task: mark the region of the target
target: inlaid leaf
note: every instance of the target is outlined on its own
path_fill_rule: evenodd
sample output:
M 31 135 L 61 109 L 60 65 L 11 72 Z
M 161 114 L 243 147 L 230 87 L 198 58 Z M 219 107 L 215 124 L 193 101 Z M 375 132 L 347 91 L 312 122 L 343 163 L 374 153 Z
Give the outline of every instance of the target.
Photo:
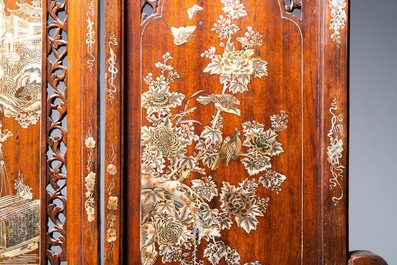
M 254 58 L 252 59 L 254 72 L 254 77 L 257 78 L 257 77 L 260 78 L 263 76 L 267 76 L 268 75 L 267 62 L 259 58 Z
M 184 206 L 180 209 L 179 210 L 179 218 L 180 222 L 184 225 L 189 225 L 193 223 L 194 221 L 194 219 L 188 207 Z
M 205 126 L 205 128 L 202 132 L 200 136 L 205 139 L 205 142 L 210 143 L 214 143 L 221 142 L 222 140 L 222 133 L 220 130 L 216 129 L 213 128 L 209 126 Z
M 226 257 L 227 253 L 227 246 L 221 241 L 215 243 L 209 243 L 204 251 L 204 257 L 207 257 L 211 264 L 214 265 L 218 264 L 221 258 Z
M 197 161 L 198 160 L 194 157 L 188 156 L 190 157 L 183 156 L 185 157 L 181 157 L 179 161 L 179 164 L 181 168 L 194 169 L 196 165 Z
M 203 162 L 207 167 L 211 167 L 213 164 L 216 158 L 218 153 L 206 153 L 203 157 Z
M 256 230 L 257 224 L 258 224 L 258 220 L 253 216 L 248 215 L 246 216 L 237 216 L 235 217 L 237 225 L 242 228 L 248 233 L 252 230 Z
M 158 203 L 156 207 L 156 212 L 159 214 L 167 214 L 171 216 L 174 216 L 175 214 L 175 202 L 171 200 L 166 200 L 168 201 Z
M 215 55 L 212 59 L 211 61 L 203 71 L 204 72 L 210 72 L 210 74 L 219 74 L 221 73 L 222 65 L 222 57 L 219 55 Z
M 231 93 L 235 94 L 238 93 L 242 93 L 248 90 L 247 84 L 242 83 L 238 81 L 232 80 L 234 81 L 231 81 L 229 86 L 228 89 Z
M 152 189 L 142 189 L 142 198 L 141 196 L 142 203 L 146 204 L 151 202 L 155 204 L 160 201 L 166 200 L 165 199 L 165 193 L 164 189 L 160 188 L 156 188 Z

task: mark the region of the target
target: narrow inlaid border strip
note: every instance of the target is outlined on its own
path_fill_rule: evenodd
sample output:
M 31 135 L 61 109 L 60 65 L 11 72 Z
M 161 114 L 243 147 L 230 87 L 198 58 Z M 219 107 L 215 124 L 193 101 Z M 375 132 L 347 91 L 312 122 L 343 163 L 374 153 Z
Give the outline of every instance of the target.
M 329 144 L 327 148 L 327 160 L 330 167 L 331 177 L 329 181 L 329 185 L 330 190 L 337 189 L 338 195 L 335 195 L 331 198 L 335 205 L 344 198 L 344 190 L 341 183 L 344 177 L 344 171 L 345 167 L 342 163 L 342 160 L 344 148 L 344 143 L 343 139 L 344 135 L 343 114 L 339 112 L 338 103 L 336 95 L 333 100 L 329 109 L 329 112 L 331 116 L 331 127 L 327 135 L 329 139 Z

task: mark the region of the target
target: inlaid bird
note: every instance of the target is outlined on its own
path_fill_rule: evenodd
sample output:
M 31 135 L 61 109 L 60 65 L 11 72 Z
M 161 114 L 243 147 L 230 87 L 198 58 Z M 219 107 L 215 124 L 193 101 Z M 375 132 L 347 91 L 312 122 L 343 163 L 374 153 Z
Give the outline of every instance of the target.
M 211 170 L 216 170 L 219 166 L 222 160 L 226 158 L 226 162 L 227 166 L 228 164 L 232 159 L 235 160 L 240 154 L 242 147 L 242 142 L 240 138 L 240 132 L 236 126 L 234 133 L 232 137 L 226 137 L 219 153 L 216 157 L 211 167 Z
M 197 101 L 202 104 L 205 105 L 209 104 L 210 102 L 214 102 L 215 106 L 217 109 L 222 111 L 240 116 L 240 109 L 236 105 L 240 105 L 240 101 L 234 96 L 229 94 L 211 94 L 207 96 L 201 96 L 197 98 Z

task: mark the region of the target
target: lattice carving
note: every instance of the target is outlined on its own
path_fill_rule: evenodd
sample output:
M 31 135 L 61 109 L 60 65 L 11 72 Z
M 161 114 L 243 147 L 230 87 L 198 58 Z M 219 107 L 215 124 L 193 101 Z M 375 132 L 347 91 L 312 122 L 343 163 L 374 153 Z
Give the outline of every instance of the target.
M 67 177 L 66 168 L 66 157 L 67 135 L 66 121 L 67 121 L 67 58 L 67 0 L 55 0 L 47 2 L 47 38 L 46 40 L 47 70 L 46 74 L 47 82 L 46 114 L 47 118 L 46 130 L 47 134 L 46 140 L 47 148 L 47 180 L 46 180 L 48 228 L 45 241 L 47 241 L 46 252 L 47 259 L 50 264 L 59 264 L 66 261 L 66 207 L 67 203 L 66 192 L 66 181 Z
M 157 14 L 160 0 L 141 0 L 141 23 L 143 23 L 149 16 Z
M 284 0 L 284 4 L 285 10 L 287 13 L 290 13 L 295 15 L 299 17 L 299 18 L 301 17 L 302 1 L 303 0 Z

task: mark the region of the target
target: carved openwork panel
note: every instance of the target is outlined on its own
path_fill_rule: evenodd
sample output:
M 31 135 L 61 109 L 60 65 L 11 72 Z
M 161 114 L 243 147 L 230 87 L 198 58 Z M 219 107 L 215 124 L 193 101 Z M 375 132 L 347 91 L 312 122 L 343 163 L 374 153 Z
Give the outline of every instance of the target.
M 159 5 L 161 1 L 162 0 L 141 0 L 141 21 L 142 23 L 151 16 L 153 15 L 154 16 L 158 13 Z
M 284 7 L 286 12 L 290 14 L 292 14 L 300 18 L 302 18 L 302 1 L 304 0 L 284 0 Z
M 135 127 L 140 123 L 140 165 L 133 174 L 140 172 L 140 195 L 140 230 L 139 259 L 134 255 L 133 260 L 142 264 L 167 264 L 173 262 L 186 264 L 298 264 L 303 243 L 303 209 L 301 204 L 303 195 L 304 150 L 303 67 L 303 40 L 300 27 L 292 20 L 284 16 L 284 3 L 277 1 L 258 1 L 253 5 L 243 1 L 219 1 L 210 2 L 176 1 L 165 1 L 156 12 L 162 16 L 155 16 L 143 24 L 140 39 L 140 88 L 129 88 L 141 92 L 133 98 L 140 99 L 141 112 L 129 113 L 127 117 Z M 278 243 L 271 241 L 275 236 L 290 238 L 288 242 L 283 241 L 284 248 L 290 255 L 273 255 L 279 253 Z
M 45 253 L 50 264 L 60 264 L 66 260 L 66 210 L 67 202 L 66 195 L 67 174 L 66 163 L 67 141 L 67 92 L 68 82 L 67 78 L 68 74 L 67 59 L 67 38 L 68 34 L 67 21 L 67 1 L 58 1 L 48 1 L 46 8 L 48 19 L 46 25 L 46 54 L 47 58 L 46 79 L 47 80 L 46 89 L 47 94 L 45 111 L 47 119 L 45 123 L 46 127 L 46 141 L 47 149 L 46 156 L 47 160 L 46 167 L 46 183 L 45 188 L 47 195 L 47 204 L 45 208 L 48 219 L 44 220 L 48 223 L 48 230 L 46 233 Z

